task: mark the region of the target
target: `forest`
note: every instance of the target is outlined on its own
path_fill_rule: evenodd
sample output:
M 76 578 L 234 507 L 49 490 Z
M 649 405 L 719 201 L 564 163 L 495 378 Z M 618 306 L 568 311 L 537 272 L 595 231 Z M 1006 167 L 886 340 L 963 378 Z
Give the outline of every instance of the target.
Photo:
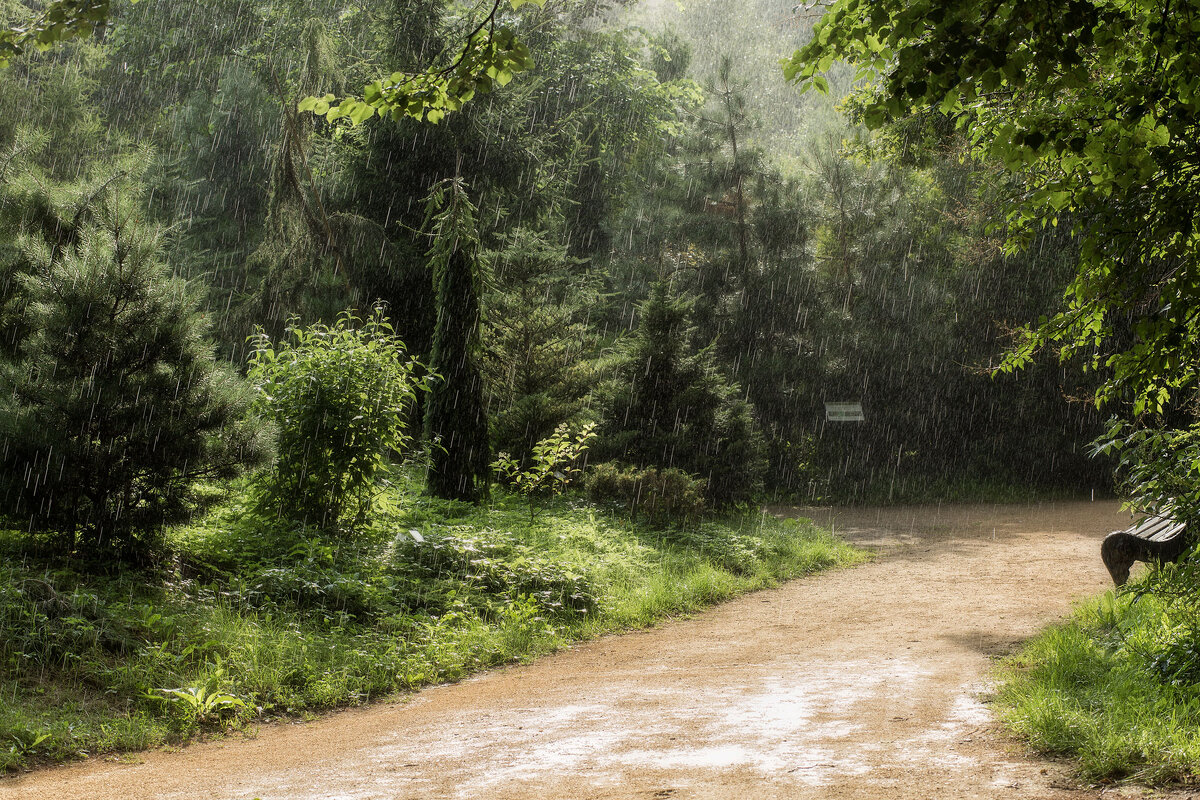
M 143 748 L 384 697 L 633 627 L 868 556 L 807 520 L 778 519 L 764 507 L 1117 497 L 1144 511 L 1169 505 L 1182 520 L 1200 504 L 1196 479 L 1196 120 L 1197 3 L 843 0 L 809 7 L 782 0 L 615 0 L 209 0 L 0 0 L 0 322 L 0 771 Z M 1109 620 L 1075 645 L 1103 640 L 1106 655 L 1182 704 L 1200 676 L 1200 600 L 1190 556 L 1105 601 Z M 1014 699 L 1017 733 L 1055 753 L 1082 748 L 1034 730 Z M 1090 776 L 1136 775 L 1151 755 L 1130 752 Z M 1195 754 L 1154 775 L 1179 778 L 1200 767 Z M 1111 631 L 1147 624 L 1136 647 Z

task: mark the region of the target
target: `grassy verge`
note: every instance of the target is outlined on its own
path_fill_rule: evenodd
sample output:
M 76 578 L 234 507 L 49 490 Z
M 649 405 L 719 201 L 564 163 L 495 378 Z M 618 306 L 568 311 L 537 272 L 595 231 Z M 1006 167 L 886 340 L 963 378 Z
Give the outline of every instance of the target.
M 1125 780 L 1157 784 L 1200 776 L 1200 636 L 1200 617 L 1175 601 L 1145 595 L 1135 602 L 1131 593 L 1115 598 L 1111 593 L 1078 607 L 1069 622 L 1044 631 L 1004 665 L 998 700 L 999 713 L 1012 730 L 1041 752 L 1076 758 L 1083 779 L 1106 782 Z
M 7 537 L 8 556 L 0 570 L 0 770 L 156 746 L 277 716 L 313 713 L 464 676 L 492 665 L 534 658 L 571 642 L 648 624 L 817 570 L 861 561 L 865 555 L 808 523 L 748 513 L 666 529 L 646 528 L 568 499 L 550 504 L 531 522 L 526 504 L 504 496 L 483 508 L 433 500 L 398 487 L 383 499 L 387 512 L 368 530 L 352 538 L 330 539 L 310 531 L 284 530 L 230 507 L 169 535 L 172 562 L 154 574 L 85 575 L 69 566 L 21 562 L 18 533 Z

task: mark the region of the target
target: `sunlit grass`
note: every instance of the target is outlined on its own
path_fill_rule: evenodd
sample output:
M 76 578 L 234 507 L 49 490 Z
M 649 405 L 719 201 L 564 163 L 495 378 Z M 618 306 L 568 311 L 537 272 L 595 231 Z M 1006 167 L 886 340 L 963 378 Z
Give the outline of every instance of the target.
M 65 568 L 29 565 L 0 567 L 0 764 L 3 768 L 155 746 L 268 718 L 325 710 L 463 677 L 497 664 L 529 660 L 580 640 L 644 626 L 821 569 L 860 562 L 865 555 L 809 523 L 748 512 L 668 529 L 651 529 L 569 499 L 552 502 L 531 521 L 524 501 L 502 495 L 482 507 L 432 500 L 400 485 L 382 506 L 390 509 L 368 530 L 342 539 L 258 529 L 233 505 L 169 536 L 175 567 L 153 576 L 87 577 Z M 189 698 L 168 695 L 163 689 L 183 689 Z
M 1164 622 L 1164 606 L 1148 595 L 1135 602 L 1110 594 L 1079 606 L 1068 622 L 1044 631 L 1004 665 L 997 701 L 1001 716 L 1014 732 L 1040 752 L 1076 758 L 1082 778 L 1093 781 L 1131 780 L 1155 784 L 1200 776 L 1200 688 L 1191 683 L 1165 681 L 1148 668 L 1150 642 Z

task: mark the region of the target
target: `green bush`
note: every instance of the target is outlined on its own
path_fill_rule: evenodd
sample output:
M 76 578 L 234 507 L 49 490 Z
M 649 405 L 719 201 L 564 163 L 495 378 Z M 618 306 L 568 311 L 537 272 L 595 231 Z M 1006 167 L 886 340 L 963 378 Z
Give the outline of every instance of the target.
M 1133 661 L 1149 672 L 1158 681 L 1167 685 L 1193 687 L 1200 685 L 1200 590 L 1200 555 L 1193 550 L 1175 563 L 1164 563 L 1148 571 L 1141 582 L 1133 585 L 1130 594 L 1143 602 L 1152 596 L 1162 612 L 1146 620 L 1121 643 Z
M 701 514 L 705 507 L 706 482 L 675 468 L 646 468 L 624 467 L 612 462 L 598 465 L 591 470 L 585 483 L 589 499 L 598 505 L 620 507 L 635 517 L 641 516 L 653 523 L 688 520 Z
M 326 529 L 363 524 L 371 508 L 376 478 L 389 452 L 403 450 L 410 442 L 407 417 L 424 382 L 413 376 L 418 363 L 406 357 L 404 345 L 395 336 L 379 307 L 365 321 L 346 311 L 333 325 L 318 324 L 305 328 L 290 326 L 285 340 L 275 345 L 263 332 L 256 335 L 248 374 L 258 389 L 257 410 L 279 428 L 275 470 L 264 480 L 264 504 L 274 513 Z

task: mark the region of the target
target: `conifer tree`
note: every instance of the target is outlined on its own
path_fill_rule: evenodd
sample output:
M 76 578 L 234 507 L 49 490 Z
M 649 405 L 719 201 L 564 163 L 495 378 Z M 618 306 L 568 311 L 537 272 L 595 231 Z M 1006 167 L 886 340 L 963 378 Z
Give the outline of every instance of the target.
M 437 301 L 437 313 L 430 364 L 433 375 L 425 419 L 427 436 L 433 447 L 427 477 L 427 490 L 435 496 L 448 499 L 476 501 L 488 493 L 490 454 L 487 419 L 483 401 L 483 383 L 480 368 L 480 310 L 481 276 L 477 259 L 476 209 L 468 197 L 466 185 L 459 177 L 438 183 L 428 197 L 428 226 L 433 239 L 430 255 Z
M 30 529 L 54 531 L 61 551 L 138 560 L 150 555 L 161 525 L 184 517 L 194 506 L 196 480 L 231 476 L 262 455 L 259 438 L 243 420 L 248 398 L 235 374 L 216 363 L 198 291 L 173 276 L 159 259 L 163 232 L 140 219 L 145 202 L 136 181 L 119 172 L 83 186 L 60 187 L 34 180 L 13 181 L 2 226 L 19 244 L 17 262 L 5 265 L 15 284 L 4 319 L 15 345 L 0 367 L 0 495 L 10 516 L 29 520 Z
M 503 237 L 503 248 L 494 255 L 492 270 L 496 284 L 504 284 L 489 295 L 489 314 L 484 327 L 484 356 L 485 394 L 492 423 L 492 440 L 495 450 L 508 453 L 522 469 L 528 469 L 534 446 L 565 423 L 576 423 L 584 408 L 584 398 L 592 387 L 594 369 L 587 355 L 595 338 L 582 321 L 598 301 L 598 291 L 581 272 L 582 262 L 567 255 L 567 246 L 553 244 L 545 234 L 520 227 Z
M 761 487 L 765 466 L 763 441 L 753 417 L 753 407 L 741 397 L 741 387 L 726 380 L 717 370 L 711 347 L 695 348 L 691 301 L 673 296 L 666 282 L 659 282 L 642 308 L 642 321 L 618 362 L 613 379 L 600 390 L 604 420 L 594 453 L 641 466 L 676 467 L 707 479 L 709 499 L 719 506 L 749 500 Z

